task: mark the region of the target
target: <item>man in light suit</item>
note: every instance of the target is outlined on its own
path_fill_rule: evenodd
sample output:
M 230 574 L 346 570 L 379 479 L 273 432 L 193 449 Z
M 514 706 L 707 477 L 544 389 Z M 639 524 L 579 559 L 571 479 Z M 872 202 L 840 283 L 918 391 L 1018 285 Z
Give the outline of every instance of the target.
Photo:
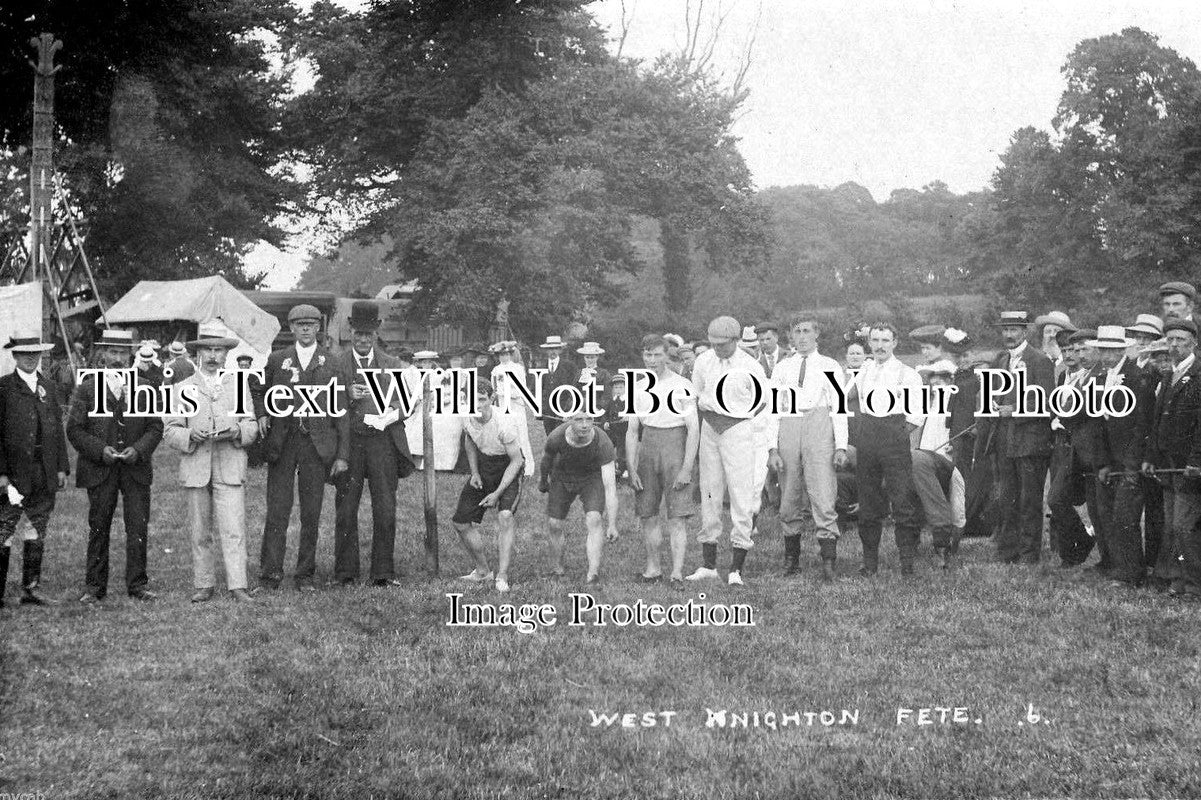
M 345 585 L 353 584 L 359 577 L 358 513 L 365 481 L 369 487 L 373 524 L 370 574 L 373 585 L 381 587 L 398 585 L 393 559 L 396 529 L 396 492 L 398 480 L 414 472 L 403 418 L 391 419 L 381 418 L 385 410 L 375 402 L 362 370 L 401 370 L 401 362 L 375 345 L 380 322 L 378 306 L 370 300 L 354 301 L 349 321 L 353 338 L 353 348 L 337 357 L 350 395 L 347 401 L 350 433 L 349 468 L 336 485 L 335 579 Z M 384 372 L 376 377 L 386 398 L 393 377 Z
M 126 537 L 126 586 L 129 597 L 144 601 L 155 600 L 156 594 L 148 589 L 147 567 L 150 501 L 153 453 L 162 439 L 163 425 L 161 417 L 143 417 L 130 414 L 133 385 L 127 385 L 118 370 L 130 369 L 136 345 L 130 332 L 110 329 L 103 332 L 95 347 L 106 371 L 103 377 L 89 375 L 80 382 L 72 399 L 66 433 L 68 439 L 78 452 L 77 487 L 87 489 L 89 535 L 87 548 L 86 589 L 79 602 L 93 604 L 105 598 L 108 580 L 110 532 L 118 498 L 122 498 Z M 93 414 L 97 380 L 104 382 L 107 415 Z
M 191 533 L 195 593 L 190 597 L 193 603 L 207 602 L 214 597 L 216 582 L 216 558 L 214 538 L 219 542 L 225 569 L 226 581 L 231 597 L 240 603 L 253 601 L 247 590 L 247 553 L 245 531 L 244 483 L 248 460 L 246 448 L 258 437 L 258 426 L 251 416 L 235 417 L 238 379 L 234 372 L 221 374 L 228 352 L 239 343 L 224 336 L 224 325 L 200 323 L 197 339 L 189 344 L 196 352 L 198 370 L 177 385 L 196 402 L 197 412 L 191 416 L 171 416 L 166 419 L 164 439 L 168 445 L 181 453 L 179 475 L 188 504 Z
M 269 589 L 278 589 L 282 581 L 287 529 L 297 488 L 299 493 L 301 527 L 295 578 L 296 589 L 314 592 L 315 563 L 319 524 L 326 477 L 335 478 L 348 469 L 349 447 L 349 419 L 347 415 L 331 416 L 329 406 L 320 409 L 320 415 L 300 416 L 294 413 L 276 418 L 269 414 L 265 404 L 267 393 L 275 386 L 290 386 L 293 390 L 301 386 L 321 387 L 340 380 L 343 374 L 333 355 L 316 341 L 322 319 L 319 310 L 307 303 L 291 308 L 288 319 L 296 344 L 271 353 L 265 368 L 265 380 L 255 396 L 255 408 L 268 465 L 267 508 L 260 563 L 262 586 Z
M 1026 340 L 1030 325 L 1028 313 L 1024 311 L 1003 312 L 997 324 L 1005 347 L 992 364 L 994 368 L 1007 370 L 1015 377 L 1014 389 L 1002 398 L 996 410 L 1000 416 L 982 419 L 977 441 L 977 456 L 995 455 L 997 490 L 1001 500 L 1002 520 L 995 536 L 998 560 L 1004 563 L 1034 564 L 1041 560 L 1044 486 L 1049 466 L 1052 434 L 1049 416 L 1017 417 L 1016 373 L 1025 372 L 1027 386 L 1041 386 L 1047 397 L 1054 388 L 1054 368 L 1049 358 Z

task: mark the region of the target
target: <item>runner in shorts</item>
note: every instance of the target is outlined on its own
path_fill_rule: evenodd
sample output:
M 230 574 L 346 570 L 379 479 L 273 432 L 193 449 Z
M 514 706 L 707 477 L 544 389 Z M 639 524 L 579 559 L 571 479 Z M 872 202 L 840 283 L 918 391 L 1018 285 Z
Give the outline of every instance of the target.
M 564 523 L 571 505 L 578 496 L 584 508 L 587 533 L 586 550 L 588 564 L 587 583 L 597 583 L 604 541 L 614 541 L 619 537 L 616 525 L 617 503 L 615 468 L 615 449 L 607 435 L 594 425 L 594 420 L 583 410 L 569 416 L 566 422 L 554 429 L 546 440 L 541 466 L 539 490 L 547 494 L 548 538 L 553 574 L 561 577 L 565 572 L 563 563 Z M 609 510 L 607 533 L 602 529 L 602 513 Z
M 464 443 L 471 476 L 462 489 L 453 521 L 460 538 L 477 567 L 462 579 L 477 582 L 493 581 L 493 576 L 479 527 L 488 508 L 497 508 L 499 525 L 499 561 L 494 585 L 499 592 L 509 592 L 508 570 L 515 539 L 515 522 L 513 517 L 520 500 L 522 457 L 519 431 L 513 416 L 499 413 L 493 404 L 494 392 L 488 380 L 478 379 L 476 400 L 479 415 L 464 418 Z
M 662 540 L 660 508 L 665 506 L 672 557 L 671 583 L 684 582 L 682 573 L 687 543 L 686 518 L 696 513 L 693 478 L 699 447 L 699 424 L 692 382 L 667 368 L 667 341 L 661 335 L 648 335 L 641 340 L 645 368 L 653 372 L 653 384 L 644 379 L 637 381 L 626 440 L 626 448 L 631 484 L 636 493 L 636 512 L 641 521 L 646 549 L 646 567 L 640 578 L 647 583 L 662 578 L 659 552 Z

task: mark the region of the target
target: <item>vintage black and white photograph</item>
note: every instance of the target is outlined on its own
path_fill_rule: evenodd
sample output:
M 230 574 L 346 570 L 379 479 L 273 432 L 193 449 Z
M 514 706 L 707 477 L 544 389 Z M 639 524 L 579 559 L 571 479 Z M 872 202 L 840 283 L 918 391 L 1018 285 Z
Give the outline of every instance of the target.
M 1171 0 L 0 0 L 0 800 L 127 798 L 873 798 L 1201 798 L 1201 311 L 1201 6 Z

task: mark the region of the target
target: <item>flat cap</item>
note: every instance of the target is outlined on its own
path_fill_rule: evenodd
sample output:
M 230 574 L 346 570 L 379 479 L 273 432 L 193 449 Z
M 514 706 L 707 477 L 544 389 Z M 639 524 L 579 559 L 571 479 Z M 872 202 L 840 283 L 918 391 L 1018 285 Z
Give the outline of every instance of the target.
M 711 321 L 708 326 L 707 335 L 710 340 L 722 340 L 726 341 L 739 340 L 742 334 L 742 328 L 735 318 L 728 316 L 721 316 Z
M 769 321 L 761 322 L 755 325 L 755 331 L 757 335 L 767 331 L 778 332 L 778 327 L 777 323 Z
M 1096 338 L 1097 331 L 1092 329 L 1080 329 L 1070 333 L 1068 337 L 1068 342 L 1072 344 L 1087 342 Z
M 320 322 L 322 318 L 320 311 L 314 306 L 307 304 L 300 304 L 291 308 L 288 314 L 288 323 L 309 320 Z
M 1191 333 L 1194 337 L 1197 336 L 1198 330 L 1196 324 L 1191 320 L 1172 318 L 1164 322 L 1164 333 L 1176 330 L 1182 330 Z
M 1173 281 L 1161 285 L 1159 289 L 1160 297 L 1175 294 L 1181 294 L 1185 295 L 1191 299 L 1195 299 L 1197 294 L 1196 287 L 1189 283 L 1181 281 Z

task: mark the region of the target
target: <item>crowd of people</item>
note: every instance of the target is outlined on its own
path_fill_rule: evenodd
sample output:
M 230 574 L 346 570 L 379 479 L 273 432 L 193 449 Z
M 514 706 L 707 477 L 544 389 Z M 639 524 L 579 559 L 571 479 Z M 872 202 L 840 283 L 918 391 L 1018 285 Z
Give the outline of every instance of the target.
M 476 411 L 452 428 L 466 475 L 452 521 L 474 568 L 462 579 L 509 592 L 519 510 L 529 478 L 546 497 L 546 544 L 550 573 L 563 576 L 567 517 L 578 499 L 584 514 L 587 585 L 601 581 L 604 545 L 616 539 L 620 486 L 630 486 L 647 556 L 639 580 L 700 583 L 720 580 L 718 547 L 729 541 L 727 584 L 743 585 L 764 512 L 779 514 L 786 576 L 802 573 L 802 543 L 815 542 L 822 581 L 839 581 L 838 542 L 853 526 L 863 547 L 858 573 L 869 578 L 879 573 L 882 526 L 891 517 L 902 576 L 915 575 L 921 531 L 928 530 L 939 569 L 952 568 L 965 532 L 991 535 L 998 562 L 1035 565 L 1044 555 L 1044 529 L 1062 568 L 1080 567 L 1097 551 L 1091 570 L 1117 588 L 1147 587 L 1187 599 L 1201 596 L 1201 379 L 1193 285 L 1173 281 L 1160 287 L 1160 314 L 1140 313 L 1091 328 L 1077 328 L 1064 312 L 1005 311 L 991 322 L 996 339 L 978 343 L 964 331 L 932 322 L 906 334 L 922 354 L 915 368 L 895 354 L 902 334 L 886 321 L 857 326 L 841 335 L 842 359 L 819 351 L 823 325 L 809 315 L 744 327 L 729 315 L 713 319 L 699 342 L 651 331 L 640 340 L 642 372 L 628 373 L 605 364 L 601 344 L 550 336 L 539 346 L 541 381 L 528 371 L 516 341 L 504 341 L 458 354 L 447 366 L 476 370 Z M 230 596 L 241 603 L 283 585 L 289 520 L 297 503 L 301 523 L 292 585 L 315 592 L 320 518 L 327 482 L 335 485 L 334 582 L 353 585 L 361 579 L 358 515 L 365 488 L 372 509 L 369 581 L 379 587 L 400 585 L 394 558 L 398 486 L 427 454 L 419 453 L 420 414 L 388 399 L 391 380 L 419 394 L 422 381 L 450 380 L 444 353 L 383 350 L 376 304 L 357 300 L 351 313 L 352 346 L 338 353 L 319 342 L 321 314 L 300 304 L 287 316 L 294 343 L 270 355 L 261 380 L 250 383 L 253 411 L 236 414 L 240 375 L 227 369 L 229 352 L 239 344 L 219 323 L 201 323 L 195 341 L 174 343 L 167 359 L 127 331 L 106 328 L 95 341 L 90 363 L 108 370 L 78 378 L 64 404 L 60 376 L 43 368 L 46 345 L 35 331 L 6 342 L 17 368 L 0 379 L 0 605 L 14 547 L 22 547 L 21 604 L 48 604 L 40 588 L 43 553 L 57 492 L 67 487 L 69 442 L 76 452 L 76 484 L 87 491 L 89 529 L 82 604 L 101 603 L 108 589 L 110 528 L 120 498 L 126 527 L 126 591 L 131 598 L 153 601 L 146 566 L 154 453 L 161 443 L 177 452 L 190 523 L 195 603 L 214 599 L 221 566 Z M 1127 413 L 1083 408 L 1023 414 L 1022 386 L 1102 391 L 1125 386 L 1136 401 Z M 267 464 L 266 499 L 257 587 L 249 586 L 244 487 L 252 450 Z M 130 368 L 148 383 L 191 387 L 192 407 L 156 416 L 130 413 Z M 864 408 L 874 393 L 955 386 L 946 408 Z M 557 414 L 551 399 L 564 387 L 598 388 L 600 405 Z M 689 520 L 698 517 L 701 563 L 686 569 Z M 1013 379 L 1013 385 L 980 396 L 983 367 Z M 534 411 L 544 424 L 545 444 L 536 460 L 527 419 Z M 481 528 L 490 509 L 498 511 L 496 551 Z M 789 398 L 785 414 L 765 401 L 764 387 Z M 281 392 L 296 401 L 282 414 L 275 406 Z M 661 564 L 663 530 L 669 539 L 670 566 Z M 31 523 L 17 542 L 21 516 Z M 98 396 L 111 413 L 95 413 Z M 381 369 L 374 387 L 364 377 Z

